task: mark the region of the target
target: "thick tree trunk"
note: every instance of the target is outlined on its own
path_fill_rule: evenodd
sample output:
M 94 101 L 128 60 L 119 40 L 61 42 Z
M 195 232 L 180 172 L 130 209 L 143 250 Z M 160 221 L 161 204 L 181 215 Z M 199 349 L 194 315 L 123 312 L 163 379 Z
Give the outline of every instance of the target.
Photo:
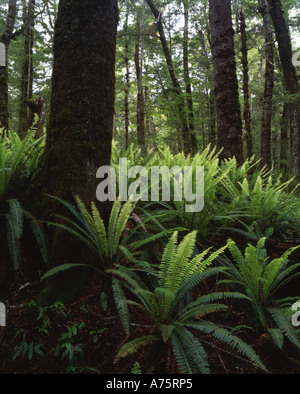
M 192 152 L 192 146 L 189 128 L 185 108 L 185 102 L 183 97 L 182 92 L 181 86 L 174 67 L 172 58 L 168 43 L 165 35 L 162 20 L 162 16 L 161 11 L 157 9 L 157 8 L 152 0 L 146 0 L 153 14 L 156 19 L 156 24 L 159 32 L 159 36 L 163 49 L 166 61 L 171 79 L 173 86 L 174 93 L 177 97 L 177 101 L 178 113 L 181 129 L 181 133 L 184 146 L 183 148 L 185 153 L 188 154 Z
M 24 45 L 24 57 L 22 71 L 21 89 L 20 106 L 19 119 L 18 132 L 21 137 L 25 136 L 27 129 L 28 122 L 29 112 L 27 105 L 27 100 L 32 100 L 33 82 L 33 56 L 34 34 L 34 14 L 35 0 L 28 0 L 28 4 L 24 3 L 24 14 L 23 18 L 24 24 L 27 24 L 27 28 L 25 32 Z
M 221 154 L 221 158 L 230 158 L 235 156 L 238 164 L 242 164 L 243 158 L 242 129 L 241 111 L 239 100 L 238 87 L 234 46 L 234 33 L 232 25 L 231 0 L 209 0 L 210 16 L 210 21 L 211 43 L 214 73 L 215 95 L 215 104 L 218 128 L 218 147 L 223 149 Z
M 43 195 L 46 193 L 73 202 L 73 193 L 79 195 L 87 206 L 96 199 L 96 189 L 99 182 L 96 178 L 96 171 L 101 166 L 110 164 L 114 109 L 116 40 L 118 17 L 117 0 L 60 0 L 58 14 L 55 26 L 54 45 L 54 59 L 52 81 L 51 106 L 45 149 L 40 168 L 33 182 L 29 193 L 36 203 L 41 203 L 39 216 L 48 220 L 53 212 L 60 214 L 63 207 L 52 199 Z M 50 265 L 56 265 L 66 261 L 77 261 L 80 257 L 76 253 L 77 242 L 58 231 L 53 232 Z M 107 221 L 110 203 L 99 203 L 101 216 Z
M 263 20 L 264 29 L 265 35 L 265 57 L 266 61 L 265 68 L 265 84 L 263 102 L 262 127 L 261 138 L 261 151 L 262 165 L 265 165 L 270 168 L 271 166 L 271 132 L 272 110 L 272 104 L 274 84 L 274 57 L 273 36 L 271 26 L 271 20 L 269 12 L 269 8 L 265 1 L 266 0 L 259 0 L 260 8 L 260 12 L 262 16 Z
M 240 28 L 241 40 L 241 60 L 243 72 L 243 86 L 244 104 L 243 113 L 245 129 L 245 134 L 246 156 L 247 158 L 251 157 L 253 153 L 252 142 L 251 117 L 250 105 L 249 100 L 250 97 L 249 92 L 249 77 L 248 70 L 249 72 L 248 63 L 248 50 L 247 41 L 246 26 L 244 14 L 242 10 L 239 13 Z
M 5 45 L 6 57 L 6 66 L 0 66 L 0 128 L 8 129 L 9 125 L 8 99 L 8 69 L 7 56 L 8 50 L 12 36 L 15 24 L 15 20 L 17 11 L 16 4 L 16 0 L 10 0 L 8 5 L 8 9 L 6 22 L 5 29 L 3 33 L 0 38 L 0 43 L 3 43 Z
M 290 94 L 299 94 L 299 88 L 296 71 L 295 67 L 292 62 L 292 54 L 293 56 L 291 40 L 285 20 L 283 12 L 282 5 L 280 0 L 269 0 L 270 11 L 278 45 L 279 52 L 284 78 L 286 91 Z M 298 182 L 300 181 L 300 103 L 298 98 L 296 98 L 289 104 L 290 128 L 290 132 L 292 155 L 291 169 L 293 174 Z

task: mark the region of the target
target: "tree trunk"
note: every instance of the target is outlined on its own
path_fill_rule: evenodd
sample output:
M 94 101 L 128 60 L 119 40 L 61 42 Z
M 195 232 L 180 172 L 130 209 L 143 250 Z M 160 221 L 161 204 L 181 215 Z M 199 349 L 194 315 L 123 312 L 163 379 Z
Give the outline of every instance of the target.
M 0 39 L 0 43 L 4 44 L 5 48 L 6 56 L 6 66 L 0 66 L 0 128 L 5 128 L 3 129 L 8 130 L 9 124 L 8 101 L 8 69 L 7 56 L 8 50 L 13 32 L 15 24 L 15 20 L 17 11 L 16 4 L 16 0 L 10 0 L 8 6 L 7 18 L 6 20 L 5 29 Z
M 216 139 L 217 141 L 216 134 L 216 120 L 215 107 L 215 103 L 214 92 L 211 90 L 209 94 L 209 101 L 208 99 L 209 107 L 209 142 L 212 146 L 213 148 L 216 144 Z
M 215 95 L 215 105 L 218 128 L 218 148 L 223 148 L 220 158 L 230 158 L 235 157 L 239 165 L 243 162 L 242 126 L 241 113 L 239 99 L 234 46 L 234 33 L 232 25 L 231 0 L 224 0 L 221 2 L 218 0 L 209 0 L 211 43 L 214 73 Z
M 138 146 L 142 148 L 145 144 L 145 123 L 144 102 L 144 98 L 142 80 L 142 75 L 140 53 L 140 48 L 139 44 L 136 44 L 135 49 L 135 63 L 137 79 L 138 90 L 137 97 L 137 132 Z
M 38 205 L 40 201 L 39 217 L 49 220 L 51 213 L 65 214 L 61 204 L 43 194 L 48 193 L 73 203 L 73 193 L 77 195 L 89 206 L 96 198 L 96 189 L 99 182 L 96 178 L 96 171 L 101 166 L 110 164 L 114 109 L 116 40 L 118 17 L 117 0 L 60 0 L 54 35 L 54 59 L 52 79 L 51 106 L 45 150 L 42 159 L 41 166 L 34 179 L 29 193 Z M 51 248 L 50 265 L 56 265 L 65 261 L 74 262 L 80 259 L 77 248 L 77 242 L 66 234 L 56 230 L 51 235 Z M 98 204 L 103 218 L 107 222 L 110 204 L 109 202 Z
M 244 104 L 243 113 L 245 129 L 246 154 L 247 159 L 248 158 L 252 157 L 253 152 L 252 141 L 251 118 L 251 114 L 249 100 L 249 79 L 248 70 L 249 72 L 248 63 L 248 50 L 247 41 L 246 26 L 244 14 L 242 9 L 239 14 L 240 27 L 241 41 L 241 60 L 243 72 L 243 86 Z
M 189 63 L 189 4 L 188 0 L 183 0 L 184 10 L 184 28 L 183 51 L 183 58 L 184 72 L 185 90 L 187 95 L 187 99 L 188 123 L 190 134 L 192 146 L 192 150 L 195 154 L 198 150 L 198 146 L 197 139 L 195 133 L 194 117 L 193 102 L 191 84 L 190 80 Z
M 126 78 L 125 95 L 125 148 L 127 151 L 129 144 L 129 100 L 130 80 L 130 76 L 129 55 L 129 51 L 128 34 L 127 36 L 128 30 L 128 26 L 129 10 L 127 6 L 126 20 L 125 25 L 125 36 L 126 34 L 125 41 L 126 39 L 125 48 L 125 61 L 126 73 L 125 80 Z
M 269 0 L 270 11 L 278 45 L 279 52 L 285 83 L 285 87 L 288 93 L 297 95 L 299 93 L 299 89 L 296 71 L 295 67 L 292 62 L 292 55 L 293 55 L 290 35 L 289 34 L 284 17 L 281 1 L 279 0 Z M 295 176 L 297 182 L 300 182 L 300 116 L 299 112 L 300 108 L 300 103 L 298 98 L 296 98 L 291 100 L 289 107 L 290 125 L 290 132 L 292 155 L 292 159 L 291 168 L 293 176 Z
M 172 83 L 174 92 L 177 98 L 178 114 L 181 128 L 181 132 L 183 143 L 183 147 L 185 154 L 189 154 L 192 150 L 192 146 L 190 134 L 185 108 L 185 104 L 179 80 L 175 71 L 171 54 L 164 31 L 162 20 L 162 13 L 157 8 L 152 0 L 146 0 L 156 20 L 157 27 L 159 32 L 159 36 L 163 49 Z
M 289 144 L 289 107 L 288 103 L 285 102 L 283 105 L 283 109 L 281 117 L 280 129 L 281 133 L 280 135 L 281 139 L 280 144 L 280 168 L 282 171 L 285 180 L 287 180 L 287 176 L 290 166 L 290 162 L 289 151 L 290 153 Z
M 264 29 L 265 35 L 265 57 L 266 61 L 265 68 L 265 84 L 263 102 L 262 127 L 261 138 L 261 149 L 262 165 L 265 165 L 270 168 L 271 166 L 271 132 L 272 110 L 272 104 L 274 84 L 274 60 L 273 37 L 271 26 L 271 20 L 268 6 L 265 2 L 265 0 L 260 0 L 260 12 L 262 16 L 263 20 Z
M 24 46 L 24 58 L 22 70 L 21 90 L 18 134 L 23 137 L 26 135 L 27 130 L 29 113 L 27 105 L 27 100 L 32 100 L 33 84 L 33 55 L 34 33 L 34 14 L 35 0 L 28 0 L 28 4 L 24 1 L 24 12 L 23 20 L 27 27 L 25 31 Z

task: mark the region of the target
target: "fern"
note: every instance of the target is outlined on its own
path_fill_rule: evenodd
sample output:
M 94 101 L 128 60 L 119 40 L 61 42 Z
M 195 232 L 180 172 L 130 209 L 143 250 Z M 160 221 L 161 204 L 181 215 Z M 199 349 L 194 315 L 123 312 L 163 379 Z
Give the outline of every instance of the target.
M 269 261 L 265 247 L 265 237 L 262 237 L 257 243 L 256 247 L 250 244 L 246 247 L 244 255 L 232 240 L 228 240 L 228 248 L 233 258 L 233 262 L 226 258 L 219 259 L 220 263 L 224 265 L 229 269 L 223 272 L 227 280 L 220 281 L 219 284 L 224 283 L 228 284 L 232 289 L 241 292 L 247 297 L 241 306 L 245 305 L 245 311 L 249 317 L 258 329 L 268 331 L 270 338 L 277 346 L 282 347 L 281 338 L 286 338 L 298 348 L 299 342 L 291 324 L 282 310 L 278 308 L 274 308 L 274 303 L 280 305 L 285 301 L 274 298 L 279 289 L 300 275 L 299 269 L 300 263 L 288 265 L 288 258 L 299 246 L 290 248 L 280 257 Z M 250 305 L 250 315 L 248 309 Z
M 158 340 L 158 338 L 152 335 L 148 335 L 150 336 L 144 336 L 136 338 L 129 342 L 123 345 L 117 354 L 115 358 L 115 362 L 117 362 L 119 358 L 128 356 L 129 355 L 134 353 L 139 349 L 146 346 L 151 343 Z
M 87 267 L 95 269 L 95 267 L 91 265 L 85 264 L 70 263 L 66 263 L 58 266 L 56 266 L 50 269 L 40 277 L 41 282 L 42 281 L 60 273 L 64 271 L 78 267 Z
M 198 323 L 188 324 L 188 326 L 197 330 L 203 333 L 212 335 L 214 338 L 230 347 L 230 348 L 235 349 L 241 354 L 245 356 L 262 369 L 262 370 L 267 371 L 267 369 L 255 352 L 251 347 L 238 337 L 234 335 L 227 330 L 214 324 L 210 323 L 200 322 L 202 323 Z
M 113 280 L 113 291 L 115 303 L 117 308 L 122 325 L 127 335 L 129 334 L 129 312 L 128 305 L 126 302 L 126 298 L 118 280 L 115 277 Z
M 215 302 L 226 298 L 243 299 L 249 300 L 246 296 L 237 292 L 227 293 L 214 293 L 200 297 L 193 301 L 187 300 L 186 295 L 198 284 L 205 279 L 219 272 L 224 272 L 225 267 L 217 267 L 209 268 L 213 260 L 223 252 L 224 247 L 210 255 L 208 250 L 195 256 L 196 233 L 192 232 L 186 235 L 178 245 L 178 232 L 174 232 L 164 249 L 160 265 L 150 284 L 139 279 L 136 272 L 131 269 L 114 270 L 113 274 L 117 276 L 119 281 L 134 297 L 134 301 L 128 298 L 127 303 L 135 305 L 146 318 L 151 321 L 157 332 L 156 338 L 164 342 L 171 343 L 179 369 L 184 373 L 209 373 L 208 359 L 200 340 L 195 337 L 189 329 L 196 323 L 197 327 L 202 324 L 197 318 L 203 318 L 209 314 L 227 310 L 228 306 Z M 225 342 L 261 366 L 262 364 L 252 350 L 245 343 L 229 333 L 222 331 Z M 137 337 L 136 342 L 128 342 L 131 352 L 135 350 L 135 345 L 145 343 L 142 338 L 140 342 Z M 128 348 L 124 345 L 120 350 L 121 354 L 129 354 L 122 352 Z M 187 267 L 192 267 L 191 273 Z

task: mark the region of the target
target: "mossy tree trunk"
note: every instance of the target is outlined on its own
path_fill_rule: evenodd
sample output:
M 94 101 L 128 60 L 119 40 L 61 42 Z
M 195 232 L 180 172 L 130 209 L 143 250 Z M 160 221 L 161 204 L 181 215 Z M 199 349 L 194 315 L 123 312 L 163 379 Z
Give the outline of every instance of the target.
M 87 206 L 96 199 L 96 187 L 99 182 L 96 178 L 96 171 L 101 166 L 110 164 L 114 109 L 116 40 L 118 17 L 117 0 L 60 0 L 54 35 L 54 58 L 49 121 L 47 131 L 46 145 L 39 170 L 28 193 L 37 203 L 35 211 L 44 219 L 49 220 L 53 213 L 62 214 L 62 206 L 44 194 L 53 195 L 73 203 L 73 193 L 79 195 Z M 59 231 L 54 231 L 51 237 L 50 265 L 56 265 L 66 262 L 77 262 L 80 258 L 77 252 L 78 241 Z M 106 221 L 109 214 L 110 203 L 99 203 L 100 212 Z
M 243 160 L 242 126 L 241 111 L 239 100 L 238 86 L 234 45 L 234 32 L 232 24 L 231 0 L 209 0 L 210 20 L 211 45 L 213 61 L 215 93 L 215 105 L 218 128 L 218 147 L 223 149 L 221 156 L 223 158 L 235 157 L 239 165 Z

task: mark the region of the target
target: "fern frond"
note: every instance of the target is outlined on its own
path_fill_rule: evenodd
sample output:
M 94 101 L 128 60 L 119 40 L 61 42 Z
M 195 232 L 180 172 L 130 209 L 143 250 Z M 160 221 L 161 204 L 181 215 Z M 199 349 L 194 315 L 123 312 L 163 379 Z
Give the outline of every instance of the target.
M 263 370 L 267 372 L 267 369 L 254 350 L 247 344 L 241 339 L 235 335 L 232 334 L 227 330 L 214 324 L 202 322 L 200 323 L 186 324 L 187 326 L 198 330 L 203 333 L 210 334 L 219 341 L 225 344 L 231 348 L 237 350 L 241 354 L 249 359 L 259 367 Z
M 173 351 L 175 355 L 177 363 L 181 373 L 192 374 L 196 373 L 209 374 L 210 372 L 207 354 L 206 353 L 201 343 L 193 336 L 191 332 L 184 327 L 178 324 L 174 324 L 175 328 L 170 335 L 170 339 L 173 347 Z
M 126 297 L 120 285 L 119 281 L 115 278 L 113 278 L 113 292 L 115 303 L 121 322 L 122 325 L 127 335 L 129 334 L 129 310 Z
M 268 311 L 271 315 L 276 324 L 281 330 L 287 339 L 294 345 L 299 349 L 300 349 L 300 341 L 295 329 L 292 325 L 290 321 L 287 317 L 283 310 L 273 307 L 271 308 L 267 308 Z
M 124 344 L 119 351 L 116 356 L 114 362 L 117 362 L 119 358 L 128 356 L 129 355 L 133 354 L 142 347 L 144 347 L 153 342 L 159 340 L 156 336 L 150 335 L 146 336 L 144 336 L 136 338 Z

